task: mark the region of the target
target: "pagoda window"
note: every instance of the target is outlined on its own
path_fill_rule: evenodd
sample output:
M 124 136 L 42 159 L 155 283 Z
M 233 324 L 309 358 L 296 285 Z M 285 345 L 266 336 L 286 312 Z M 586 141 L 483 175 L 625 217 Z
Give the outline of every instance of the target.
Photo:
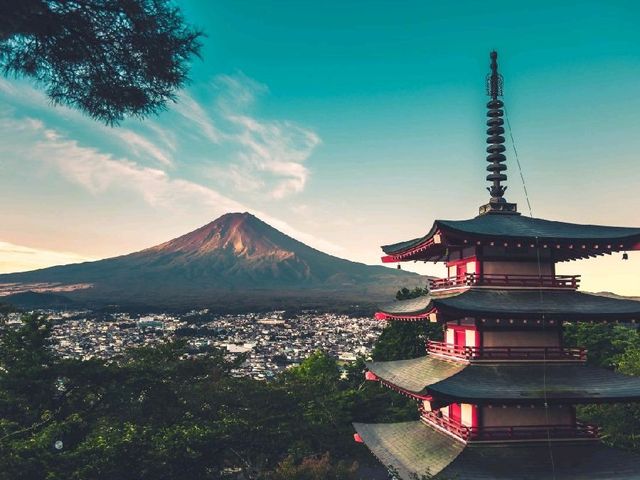
M 446 343 L 460 347 L 480 347 L 480 337 L 479 339 L 480 332 L 476 329 L 475 325 L 454 325 L 448 324 L 446 330 L 445 335 Z
M 561 347 L 559 331 L 552 328 L 544 330 L 520 330 L 516 329 L 484 330 L 482 333 L 482 345 L 487 348 L 494 347 Z
M 478 426 L 477 423 L 478 414 L 477 413 L 477 406 L 470 404 L 464 403 L 460 405 L 461 407 L 461 414 L 460 423 L 465 426 L 470 427 L 474 427 Z
M 575 419 L 574 408 L 570 406 L 560 405 L 552 405 L 546 408 L 543 406 L 481 406 L 482 427 L 486 428 L 495 427 L 528 426 L 560 425 L 565 426 L 571 426 L 575 425 Z
M 449 262 L 453 262 L 465 259 L 468 259 L 476 256 L 476 247 L 466 247 L 462 249 L 452 249 L 448 255 L 447 260 Z
M 520 261 L 488 261 L 484 260 L 482 264 L 483 273 L 487 275 L 510 275 L 522 275 L 543 276 L 554 275 L 554 265 L 549 262 L 542 262 L 539 264 L 535 261 L 524 262 Z
M 479 267 L 477 259 L 474 255 L 470 257 L 464 258 L 459 260 L 451 261 L 447 262 L 448 276 L 450 278 L 455 278 L 464 279 L 467 274 L 474 274 L 479 273 Z
M 454 403 L 441 409 L 442 416 L 452 421 L 467 427 L 478 427 L 478 407 L 475 405 L 464 403 Z
M 447 328 L 445 335 L 445 339 L 447 344 L 454 345 L 455 343 L 455 333 L 453 329 Z
M 538 258 L 543 261 L 551 261 L 552 259 L 551 249 L 547 248 L 543 248 L 527 247 L 522 244 L 520 248 L 516 245 L 512 246 L 483 246 L 482 251 L 482 255 L 484 259 L 499 260 L 536 261 Z

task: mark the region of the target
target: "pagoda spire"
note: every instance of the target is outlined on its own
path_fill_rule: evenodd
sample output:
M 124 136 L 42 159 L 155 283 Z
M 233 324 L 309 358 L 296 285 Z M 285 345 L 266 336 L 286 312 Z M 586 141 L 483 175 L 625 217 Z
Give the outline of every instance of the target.
M 489 164 L 487 168 L 488 173 L 486 180 L 492 183 L 487 189 L 491 196 L 489 203 L 480 207 L 480 214 L 491 213 L 515 213 L 517 209 L 516 204 L 508 203 L 504 197 L 507 186 L 500 184 L 508 179 L 506 173 L 507 167 L 504 163 L 506 161 L 505 148 L 503 111 L 504 102 L 498 98 L 502 96 L 503 80 L 502 75 L 498 74 L 497 52 L 493 50 L 490 54 L 491 62 L 491 72 L 487 76 L 487 94 L 492 98 L 487 104 L 487 127 L 487 160 Z

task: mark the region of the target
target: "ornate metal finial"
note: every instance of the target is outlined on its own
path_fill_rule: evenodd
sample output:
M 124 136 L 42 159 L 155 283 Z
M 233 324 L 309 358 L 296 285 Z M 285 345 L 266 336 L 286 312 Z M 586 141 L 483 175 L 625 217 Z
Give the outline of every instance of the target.
M 500 184 L 507 179 L 505 161 L 504 131 L 503 109 L 504 103 L 497 98 L 503 95 L 503 78 L 498 72 L 497 51 L 492 51 L 490 55 L 491 61 L 491 73 L 487 75 L 487 94 L 492 98 L 487 104 L 488 111 L 487 130 L 487 153 L 487 161 L 491 163 L 486 168 L 490 172 L 485 179 L 493 184 L 487 188 L 491 196 L 490 203 L 479 208 L 481 214 L 493 212 L 510 213 L 516 212 L 516 205 L 508 203 L 503 197 L 507 187 Z
M 487 75 L 487 95 L 491 96 L 493 100 L 497 100 L 497 96 L 502 96 L 503 81 L 503 77 L 498 73 L 497 54 L 496 50 L 490 53 L 491 63 L 490 67 L 491 69 L 491 73 Z

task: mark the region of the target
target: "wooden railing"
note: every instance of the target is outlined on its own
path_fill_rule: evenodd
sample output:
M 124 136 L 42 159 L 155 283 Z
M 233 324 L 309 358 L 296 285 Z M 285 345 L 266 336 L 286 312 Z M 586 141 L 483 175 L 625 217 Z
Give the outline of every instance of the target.
M 459 358 L 467 360 L 541 360 L 556 361 L 560 360 L 571 361 L 579 361 L 584 362 L 587 358 L 587 350 L 583 348 L 543 347 L 516 346 L 484 347 L 458 346 L 442 342 L 427 340 L 427 351 L 436 354 Z
M 577 422 L 573 425 L 533 425 L 509 426 L 468 427 L 453 419 L 443 416 L 438 413 L 421 410 L 421 416 L 422 420 L 444 430 L 466 442 L 475 441 L 533 440 L 540 439 L 596 439 L 600 434 L 600 429 L 596 426 Z
M 452 288 L 476 286 L 489 286 L 532 288 L 550 288 L 577 289 L 579 285 L 580 279 L 580 275 L 539 275 L 501 274 L 484 274 L 468 273 L 466 274 L 447 278 L 433 279 L 429 281 L 429 290 L 438 290 Z
M 459 422 L 432 411 L 433 412 L 427 412 L 426 410 L 420 409 L 421 418 L 426 422 L 439 427 L 459 438 L 466 441 L 470 438 L 470 428 L 463 425 Z
M 600 433 L 600 429 L 596 426 L 577 422 L 575 425 L 537 425 L 533 426 L 483 427 L 473 427 L 469 428 L 469 439 L 489 441 L 496 440 L 520 440 L 543 439 L 549 438 L 556 439 L 597 439 Z

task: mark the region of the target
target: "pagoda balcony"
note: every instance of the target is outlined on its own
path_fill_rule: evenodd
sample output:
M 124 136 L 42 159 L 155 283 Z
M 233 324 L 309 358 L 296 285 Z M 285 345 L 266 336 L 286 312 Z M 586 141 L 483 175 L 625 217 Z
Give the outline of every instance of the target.
M 467 273 L 467 274 L 447 278 L 431 279 L 429 282 L 429 290 L 433 292 L 441 290 L 458 289 L 477 287 L 538 288 L 546 288 L 576 290 L 580 282 L 580 275 L 533 275 L 511 274 L 487 274 Z
M 558 361 L 585 362 L 587 358 L 587 349 L 581 348 L 512 346 L 481 347 L 465 346 L 459 346 L 443 342 L 427 340 L 427 350 L 429 354 L 446 357 L 464 360 L 469 362 L 488 361 Z
M 464 425 L 460 422 L 433 411 L 430 412 L 420 409 L 420 417 L 423 422 L 466 443 L 479 442 L 531 441 L 540 440 L 591 440 L 599 438 L 600 434 L 599 427 L 589 424 L 578 422 L 572 425 L 534 425 L 469 427 Z

